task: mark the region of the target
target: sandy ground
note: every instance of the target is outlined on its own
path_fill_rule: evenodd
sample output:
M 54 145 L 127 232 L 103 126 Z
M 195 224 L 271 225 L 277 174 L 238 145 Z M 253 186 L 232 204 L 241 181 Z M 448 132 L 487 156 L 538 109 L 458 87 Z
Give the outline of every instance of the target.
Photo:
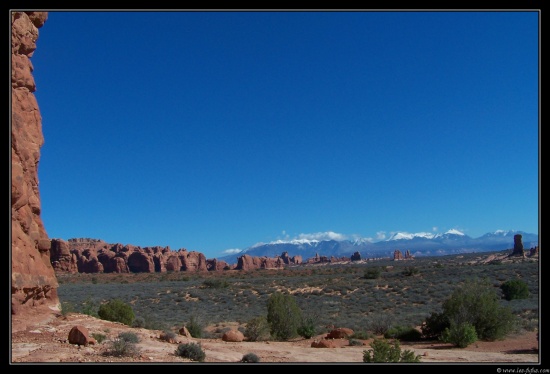
M 364 346 L 350 346 L 347 339 L 336 340 L 338 348 L 311 348 L 311 342 L 324 338 L 323 334 L 306 340 L 301 338 L 286 342 L 225 342 L 220 339 L 201 339 L 187 338 L 179 335 L 176 343 L 169 343 L 159 338 L 161 331 L 131 328 L 122 324 L 103 320 L 80 314 L 70 314 L 66 316 L 54 316 L 18 321 L 12 319 L 10 364 L 17 365 L 28 363 L 131 363 L 136 364 L 159 363 L 173 364 L 180 363 L 199 364 L 180 357 L 174 353 L 179 343 L 195 342 L 200 344 L 206 355 L 205 363 L 218 364 L 238 363 L 246 353 L 255 353 L 259 358 L 261 363 L 279 363 L 314 364 L 324 363 L 369 365 L 362 362 L 363 351 L 369 349 L 371 340 L 364 341 Z M 401 343 L 402 350 L 411 350 L 421 356 L 421 363 L 482 363 L 503 364 L 518 363 L 540 365 L 539 346 L 535 332 L 526 332 L 503 341 L 489 342 L 477 342 L 466 348 L 455 348 L 450 345 L 436 341 L 429 342 Z M 119 333 L 129 331 L 134 332 L 141 339 L 137 346 L 140 352 L 136 357 L 116 357 L 103 355 L 109 345 L 107 341 L 116 337 Z M 107 336 L 107 340 L 100 344 L 81 346 L 69 344 L 67 340 L 70 329 L 77 324 L 86 327 L 90 333 L 100 333 Z

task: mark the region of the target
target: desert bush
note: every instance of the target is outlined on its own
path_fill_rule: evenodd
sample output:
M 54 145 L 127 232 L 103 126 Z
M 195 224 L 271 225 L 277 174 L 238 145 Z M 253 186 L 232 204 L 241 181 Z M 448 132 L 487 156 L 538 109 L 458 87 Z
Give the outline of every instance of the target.
M 118 337 L 111 341 L 110 340 L 110 345 L 108 350 L 104 352 L 105 355 L 110 356 L 134 356 L 139 354 L 139 350 L 135 343 L 126 340 Z
M 381 269 L 378 267 L 372 267 L 374 268 L 369 268 L 365 269 L 363 278 L 368 279 L 377 279 L 381 277 Z
M 373 317 L 370 321 L 368 327 L 370 331 L 377 335 L 383 335 L 391 328 L 393 319 L 392 315 L 385 314 L 383 315 L 378 315 Z
M 131 326 L 134 320 L 135 316 L 132 307 L 128 304 L 119 299 L 112 299 L 106 303 L 101 305 L 98 311 L 98 315 L 101 319 L 116 322 L 120 322 L 126 325 Z
M 525 299 L 529 297 L 529 290 L 526 282 L 520 279 L 513 279 L 505 282 L 500 287 L 503 293 L 506 300 Z
M 247 339 L 249 341 L 260 341 L 268 339 L 270 334 L 270 327 L 265 316 L 263 316 L 253 318 L 246 323 L 246 328 L 243 334 Z
M 61 309 L 60 311 L 62 316 L 65 317 L 70 313 L 74 313 L 75 312 L 75 308 L 73 303 L 69 302 L 62 302 L 60 303 Z
M 160 335 L 160 339 L 164 341 L 170 342 L 171 341 L 175 341 L 177 336 L 173 331 L 168 330 L 164 330 Z
M 443 304 L 443 312 L 433 314 L 426 320 L 426 324 L 423 327 L 423 334 L 431 336 L 440 336 L 446 328 L 451 327 L 451 322 L 458 326 L 464 323 L 468 323 L 474 326 L 479 339 L 492 341 L 503 338 L 515 328 L 515 316 L 511 313 L 510 309 L 499 304 L 499 300 L 498 296 L 488 281 L 476 279 L 466 281 L 463 285 L 458 287 L 452 294 Z
M 267 308 L 268 312 L 267 316 L 267 320 L 270 325 L 270 330 L 271 336 L 278 340 L 282 340 L 285 341 L 295 337 L 298 335 L 297 330 L 300 325 L 302 318 L 301 310 L 298 306 L 294 296 L 290 294 L 284 294 L 277 291 L 270 296 L 267 303 Z
M 252 353 L 248 353 L 244 355 L 243 356 L 240 362 L 247 363 L 256 363 L 260 362 L 260 359 L 256 354 Z
M 138 335 L 133 332 L 121 332 L 118 334 L 118 338 L 128 342 L 131 343 L 139 343 L 140 339 L 139 339 Z
M 229 284 L 226 279 L 214 278 L 212 279 L 207 279 L 203 281 L 203 286 L 207 288 L 226 288 L 230 285 Z
M 193 361 L 204 362 L 206 355 L 200 344 L 201 343 L 186 343 L 184 344 L 179 344 L 175 352 L 176 355 L 180 357 L 187 358 Z
M 315 322 L 317 318 L 313 316 L 305 316 L 307 317 L 303 317 L 301 322 L 299 326 L 298 325 L 297 333 L 302 337 L 306 339 L 308 339 L 312 337 L 316 334 L 316 327 Z
M 92 337 L 96 340 L 98 344 L 100 344 L 106 339 L 106 335 L 101 333 L 91 333 Z
M 197 317 L 191 315 L 190 319 L 185 326 L 193 338 L 201 338 L 203 334 L 203 326 L 202 324 Z
M 371 349 L 363 351 L 363 362 L 372 363 L 388 362 L 392 363 L 403 362 L 420 362 L 420 355 L 415 355 L 413 351 L 407 350 L 402 352 L 398 340 L 394 340 L 393 346 L 385 339 L 374 339 L 371 345 Z
M 451 321 L 450 327 L 447 328 L 446 327 L 441 336 L 441 340 L 447 343 L 451 343 L 455 345 L 460 348 L 464 348 L 473 343 L 477 341 L 477 335 L 475 327 L 469 323 L 465 322 L 460 324 L 457 324 Z
M 406 276 L 413 276 L 419 274 L 419 269 L 415 267 L 407 267 L 403 270 L 402 274 Z

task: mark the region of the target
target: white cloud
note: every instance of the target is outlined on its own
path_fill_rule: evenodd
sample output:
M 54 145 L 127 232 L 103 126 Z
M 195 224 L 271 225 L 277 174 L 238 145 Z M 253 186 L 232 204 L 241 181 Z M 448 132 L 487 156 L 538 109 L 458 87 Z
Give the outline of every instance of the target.
M 432 226 L 432 231 L 435 232 L 436 232 L 438 231 L 438 227 L 434 226 L 433 228 Z
M 382 240 L 386 238 L 386 233 L 384 231 L 380 231 L 376 233 L 376 239 L 378 240 Z
M 303 233 L 299 234 L 297 239 L 314 240 L 346 240 L 347 236 L 346 235 L 330 231 L 326 231 L 328 232 L 307 233 Z
M 242 252 L 242 250 L 237 248 L 233 248 L 235 249 L 227 249 L 223 251 L 224 254 L 228 254 L 229 255 L 233 254 L 237 254 L 241 252 Z

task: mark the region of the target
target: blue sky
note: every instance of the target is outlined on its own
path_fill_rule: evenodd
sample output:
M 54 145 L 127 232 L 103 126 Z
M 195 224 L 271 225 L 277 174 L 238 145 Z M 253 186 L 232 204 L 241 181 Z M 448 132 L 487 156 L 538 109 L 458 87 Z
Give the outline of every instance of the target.
M 394 232 L 441 232 L 456 229 L 474 238 L 498 230 L 539 231 L 539 12 L 209 12 L 51 12 L 40 33 L 32 60 L 45 141 L 38 168 L 43 222 L 50 238 L 90 237 L 116 243 L 201 251 L 208 258 L 223 256 L 226 252 L 280 239 L 335 237 L 384 239 Z

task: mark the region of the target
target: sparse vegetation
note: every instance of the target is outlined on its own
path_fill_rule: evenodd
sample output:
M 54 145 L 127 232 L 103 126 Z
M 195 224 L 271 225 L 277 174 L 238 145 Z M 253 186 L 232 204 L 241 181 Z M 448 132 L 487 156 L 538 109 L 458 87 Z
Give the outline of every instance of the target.
M 265 316 L 260 316 L 251 319 L 247 322 L 245 330 L 243 334 L 249 341 L 260 341 L 267 340 L 270 335 L 270 327 Z
M 139 339 L 138 335 L 133 332 L 128 332 L 123 332 L 119 333 L 118 338 L 127 342 L 132 343 L 139 343 L 140 339 Z
M 252 353 L 248 353 L 244 355 L 243 356 L 240 362 L 247 363 L 256 363 L 260 362 L 260 359 L 256 354 Z
M 189 359 L 193 361 L 204 362 L 206 356 L 205 352 L 200 344 L 201 343 L 186 343 L 184 344 L 179 344 L 175 352 L 177 356 Z
M 135 356 L 139 354 L 139 348 L 135 344 L 135 342 L 132 342 L 120 337 L 120 334 L 118 337 L 109 342 L 110 343 L 109 348 L 104 354 L 110 356 L 118 356 L 116 357 L 125 356 Z
M 363 362 L 372 363 L 387 363 L 410 362 L 420 362 L 420 355 L 415 355 L 414 351 L 406 350 L 402 352 L 400 346 L 399 341 L 395 340 L 392 345 L 387 339 L 374 339 L 371 345 L 371 349 L 363 351 Z
M 378 267 L 371 267 L 373 268 L 369 268 L 365 269 L 363 278 L 368 279 L 377 279 L 381 277 L 381 269 Z
M 98 344 L 100 344 L 106 339 L 106 335 L 101 333 L 91 333 L 92 337 L 96 340 Z
M 190 319 L 185 326 L 193 338 L 201 338 L 203 334 L 203 325 L 196 316 L 191 316 Z
M 168 342 L 175 341 L 177 336 L 173 331 L 165 330 L 160 335 L 160 339 Z
M 498 299 L 497 305 L 509 308 L 521 321 L 520 326 L 533 332 L 539 326 L 539 261 L 502 261 L 498 267 L 482 262 L 471 264 L 492 254 L 471 253 L 458 256 L 443 256 L 435 258 L 418 257 L 411 261 L 378 260 L 374 262 L 317 267 L 305 266 L 292 266 L 283 271 L 266 269 L 251 272 L 227 271 L 206 274 L 183 272 L 119 274 L 113 273 L 97 273 L 60 274 L 58 291 L 63 313 L 82 305 L 88 300 L 104 300 L 105 295 L 130 302 L 136 317 L 131 326 L 159 330 L 180 328 L 192 316 L 200 316 L 201 320 L 212 324 L 225 321 L 241 321 L 246 331 L 247 322 L 258 316 L 266 316 L 267 301 L 274 292 L 291 293 L 301 311 L 321 311 L 315 321 L 318 329 L 336 322 L 341 326 L 382 336 L 389 328 L 396 326 L 418 326 L 429 321 L 431 315 L 441 313 L 443 302 L 451 297 L 456 288 L 461 286 L 469 279 L 486 277 Z M 529 295 L 527 299 L 504 300 L 500 287 L 504 281 L 519 278 L 527 284 Z M 374 266 L 383 270 L 380 278 L 368 280 L 363 277 L 364 271 Z M 205 287 L 204 281 L 218 278 L 227 279 L 227 287 Z M 412 265 L 420 271 L 421 276 L 403 276 L 402 270 Z M 444 317 L 444 323 L 431 338 L 437 339 L 451 323 Z M 92 284 L 91 277 L 97 278 L 97 284 Z M 121 283 L 125 278 L 129 282 Z

